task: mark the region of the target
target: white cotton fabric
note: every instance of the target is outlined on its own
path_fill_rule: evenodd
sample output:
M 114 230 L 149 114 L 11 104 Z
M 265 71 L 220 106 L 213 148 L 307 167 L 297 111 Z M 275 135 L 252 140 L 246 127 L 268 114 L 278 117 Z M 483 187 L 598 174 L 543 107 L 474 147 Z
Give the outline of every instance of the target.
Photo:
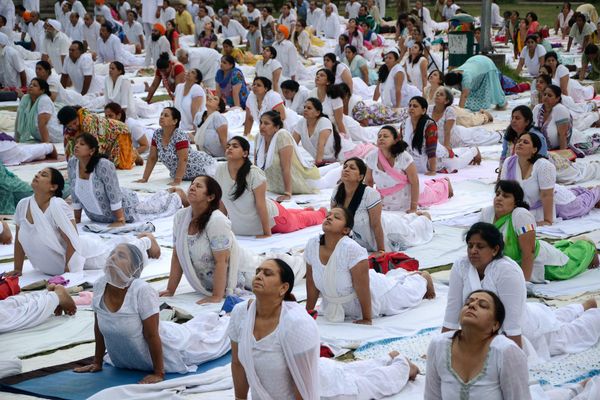
M 265 149 L 266 145 L 266 141 L 262 135 L 257 136 L 255 141 L 256 161 L 256 165 L 264 171 L 272 166 L 277 145 L 277 138 L 280 134 L 292 136 L 289 132 L 284 129 L 281 129 L 273 135 L 268 149 Z M 296 156 L 302 165 L 306 168 L 310 168 L 313 166 L 300 155 L 298 147 L 293 139 L 291 139 L 294 152 L 295 152 Z
M 83 36 L 85 43 L 87 43 L 89 50 L 93 52 L 97 52 L 97 41 L 99 37 L 100 25 L 95 19 L 90 26 L 86 26 L 85 22 L 82 28 L 83 32 Z
M 198 147 L 199 150 L 203 150 L 214 157 L 224 157 L 225 153 L 217 130 L 224 125 L 227 127 L 228 123 L 227 119 L 218 111 L 215 111 L 210 114 L 207 117 L 196 130 L 195 139 L 195 143 Z M 235 134 L 233 131 L 227 130 L 227 140 L 230 140 Z
M 75 91 L 82 93 L 84 82 L 84 78 L 91 75 L 91 81 L 87 93 L 91 94 L 96 93 L 101 91 L 101 85 L 95 77 L 94 68 L 94 63 L 90 54 L 84 53 L 74 63 L 70 57 L 65 57 L 63 68 L 63 74 L 69 75 Z
M 555 149 L 560 147 L 560 144 L 557 123 L 569 123 L 571 115 L 567 107 L 559 103 L 553 107 L 546 125 L 547 143 L 549 149 Z M 533 121 L 537 123 L 542 105 L 538 103 L 533 110 Z
M 59 275 L 65 272 L 66 258 L 66 245 L 61 236 L 61 232 L 67 236 L 75 250 L 68 263 L 70 272 L 77 272 L 83 270 L 86 256 L 83 254 L 76 228 L 72 224 L 74 217 L 73 210 L 62 198 L 53 197 L 47 209 L 43 213 L 32 196 L 19 201 L 15 213 L 15 221 L 19 229 L 19 241 L 23 248 L 34 269 L 49 275 Z M 28 222 L 26 215 L 29 208 L 33 223 Z
M 0 302 L 0 333 L 4 333 L 14 331 L 21 330 L 39 325 L 53 315 L 54 311 L 59 304 L 58 295 L 52 291 L 40 291 L 36 292 L 30 292 L 8 297 Z
M 343 317 L 356 318 L 362 318 L 362 313 L 360 304 L 353 286 L 351 271 L 358 263 L 368 259 L 368 252 L 356 242 L 348 237 L 342 238 L 338 243 L 326 266 L 321 263 L 319 252 L 319 237 L 314 237 L 307 242 L 304 254 L 306 263 L 312 267 L 312 275 L 315 285 L 323 296 L 323 300 L 320 307 L 325 313 L 325 317 L 333 322 L 343 322 Z M 372 316 L 393 315 L 400 313 L 419 304 L 422 300 L 426 290 L 426 280 L 419 275 L 407 273 L 403 270 L 399 269 L 394 270 L 385 275 L 378 273 L 371 269 L 369 273 L 369 281 L 371 300 Z M 341 314 L 342 320 L 339 320 Z
M 309 133 L 306 119 L 302 117 L 294 127 L 294 132 L 300 136 L 301 146 L 316 160 L 317 151 L 319 140 L 321 135 L 329 134 L 324 147 L 323 160 L 328 161 L 336 161 L 334 146 L 334 140 L 332 121 L 325 117 L 319 118 L 313 131 Z M 343 155 L 342 151 L 339 152 L 338 157 Z
M 256 311 L 256 301 L 237 303 L 232 312 L 228 333 L 232 342 L 238 343 L 238 357 L 243 366 L 253 399 L 258 400 L 295 400 L 294 385 L 305 400 L 319 400 L 319 362 L 320 340 L 316 323 L 308 314 L 303 306 L 294 302 L 283 301 L 278 327 L 271 333 L 257 342 L 253 334 Z
M 405 67 L 406 75 L 405 79 L 408 79 L 409 83 L 417 89 L 423 91 L 424 85 L 423 78 L 421 72 L 421 64 L 425 63 L 427 66 L 427 59 L 423 56 L 414 64 L 407 60 Z
M 319 89 L 315 88 L 310 91 L 308 98 L 316 98 L 320 100 L 322 104 L 323 109 L 323 113 L 329 117 L 330 121 L 335 122 L 335 115 L 334 113 L 336 110 L 343 109 L 343 102 L 341 98 L 334 99 L 327 95 L 326 94 L 325 98 L 320 98 L 318 94 L 318 90 Z
M 71 41 L 63 32 L 56 32 L 56 36 L 52 40 L 48 38 L 44 37 L 41 44 L 41 48 L 40 53 L 49 55 L 50 61 L 57 74 L 61 74 L 63 71 L 62 67 L 63 63 L 61 56 L 68 57 L 68 51 Z
M 592 99 L 594 95 L 594 90 L 593 86 L 584 86 L 578 81 L 574 79 L 569 78 L 567 90 L 569 95 L 577 103 Z M 565 76 L 570 76 L 569 70 L 565 66 L 561 64 L 557 68 L 552 79 L 552 83 L 560 87 L 560 79 Z
M 185 83 L 181 83 L 176 86 L 174 95 L 175 97 L 174 106 L 180 111 L 181 115 L 180 128 L 187 131 L 194 130 L 196 126 L 194 122 L 198 116 L 200 116 L 205 112 L 206 96 L 204 89 L 199 84 L 193 84 L 186 96 L 185 92 Z M 198 110 L 197 114 L 192 115 L 192 101 L 199 97 L 203 98 L 201 107 Z
M 255 70 L 255 76 L 259 77 L 264 77 L 268 79 L 273 83 L 273 74 L 277 69 L 282 69 L 282 65 L 278 60 L 274 59 L 270 59 L 265 64 L 264 60 L 260 60 L 256 63 Z M 273 89 L 279 91 L 279 86 L 281 83 L 281 75 L 278 83 L 277 81 L 278 87 L 273 87 Z
M 148 345 L 144 336 L 143 321 L 159 313 L 159 295 L 147 282 L 136 278 L 129 287 L 122 305 L 116 313 L 109 311 L 104 302 L 104 295 L 107 282 L 103 276 L 94 285 L 94 296 L 92 305 L 97 317 L 98 325 L 105 341 L 107 352 L 105 361 L 117 367 L 145 371 L 153 371 L 154 369 Z M 183 373 L 192 372 L 197 369 L 197 365 L 219 357 L 229 351 L 230 345 L 227 336 L 228 317 L 220 317 L 215 313 L 201 314 L 184 324 L 160 321 L 159 330 L 162 347 L 165 373 Z
M 529 51 L 528 46 L 524 46 L 521 52 L 521 57 L 523 60 L 528 72 L 531 76 L 536 77 L 539 73 L 540 63 L 539 58 L 545 56 L 546 52 L 545 48 L 541 44 L 537 44 L 536 48 L 532 57 L 529 56 Z
M 297 78 L 298 67 L 302 65 L 299 63 L 297 50 L 292 42 L 286 39 L 280 42 L 274 42 L 272 46 L 276 49 L 277 53 L 276 60 L 280 62 L 282 66 L 282 76 L 289 78 L 293 77 Z
M 47 123 L 47 127 L 49 135 L 50 142 L 55 143 L 62 142 L 63 138 L 63 133 L 62 128 L 58 121 L 57 116 L 57 112 L 53 102 L 50 97 L 43 93 L 38 99 L 38 117 L 42 114 L 49 114 L 50 118 Z M 39 125 L 38 118 L 35 118 L 35 126 L 39 129 Z
M 130 81 L 122 75 L 119 76 L 115 82 L 113 82 L 112 78 L 107 75 L 104 82 L 104 100 L 106 104 L 113 102 L 119 104 L 126 112 L 127 118 L 134 118 L 138 116 L 137 108 L 134 100 L 132 87 Z
M 391 177 L 383 170 L 378 167 L 378 150 L 376 149 L 369 153 L 364 160 L 368 167 L 372 172 L 374 182 L 377 188 L 384 189 L 396 186 L 398 183 L 395 179 Z M 383 206 L 383 210 L 398 211 L 406 211 L 410 209 L 411 204 L 411 186 L 409 182 L 405 187 L 398 191 L 382 198 Z M 395 157 L 393 168 L 404 174 L 406 169 L 414 162 L 413 158 L 406 150 Z
M 255 123 L 258 123 L 260 120 L 260 116 L 266 112 L 272 110 L 279 105 L 284 104 L 284 100 L 279 93 L 272 90 L 268 90 L 265 94 L 260 107 L 258 105 L 258 100 L 255 94 L 252 91 L 249 95 L 246 102 L 246 108 L 250 113 Z
M 99 37 L 98 36 L 96 44 L 97 50 L 97 63 L 107 63 L 115 61 L 119 61 L 127 65 L 127 63 L 123 56 L 124 56 L 119 38 L 115 35 L 111 34 L 105 42 L 103 38 Z
M 88 179 L 83 179 L 78 176 L 76 178 L 73 189 L 78 198 L 79 203 L 74 203 L 73 208 L 77 210 L 84 209 L 96 215 L 102 215 L 104 214 L 95 195 L 94 189 L 93 176 L 94 172 L 91 172 Z M 116 206 L 116 210 L 122 208 L 122 202 L 119 202 Z M 111 203 L 111 209 L 114 207 Z
M 497 335 L 490 343 L 487 356 L 482 369 L 477 376 L 465 383 L 452 368 L 451 349 L 454 332 L 446 332 L 433 338 L 429 346 L 427 354 L 427 369 L 426 384 L 424 396 L 424 400 L 448 400 L 471 399 L 502 400 L 525 400 L 532 399 L 529 391 L 527 361 L 525 354 L 514 342 L 502 335 Z
M 246 179 L 247 187 L 244 193 L 237 199 L 233 201 L 233 193 L 235 192 L 236 184 L 235 180 L 231 177 L 226 163 L 220 163 L 217 167 L 215 178 L 221 187 L 223 194 L 222 200 L 227 210 L 228 216 L 232 224 L 232 230 L 237 235 L 244 235 L 248 236 L 263 235 L 263 230 L 261 220 L 256 208 L 255 196 L 253 191 L 262 184 L 266 184 L 266 177 L 263 171 L 256 166 L 252 165 Z M 273 200 L 265 198 L 270 228 L 275 225 L 274 217 L 278 215 L 278 209 Z
M 9 45 L 0 50 L 0 82 L 9 87 L 21 87 L 20 73 L 25 71 L 25 66 L 21 57 L 16 49 Z
M 135 21 L 130 25 L 129 21 L 123 24 L 123 30 L 129 42 L 136 45 L 141 44 L 139 36 L 144 36 L 142 26 L 139 22 Z M 125 17 L 124 21 L 127 19 Z M 127 4 L 129 3 L 124 3 Z
M 392 108 L 407 107 L 410 100 L 413 96 L 421 95 L 421 91 L 414 86 L 407 83 L 406 73 L 400 63 L 397 63 L 391 70 L 385 82 L 380 85 L 381 103 L 386 106 Z M 395 76 L 399 73 L 403 73 L 404 77 L 401 90 L 401 100 L 400 104 L 396 104 L 395 81 Z
M 294 98 L 290 101 L 286 99 L 285 102 L 287 108 L 291 109 L 300 115 L 303 115 L 304 106 L 306 101 L 310 96 L 310 91 L 306 88 L 300 85 L 298 92 L 294 96 Z

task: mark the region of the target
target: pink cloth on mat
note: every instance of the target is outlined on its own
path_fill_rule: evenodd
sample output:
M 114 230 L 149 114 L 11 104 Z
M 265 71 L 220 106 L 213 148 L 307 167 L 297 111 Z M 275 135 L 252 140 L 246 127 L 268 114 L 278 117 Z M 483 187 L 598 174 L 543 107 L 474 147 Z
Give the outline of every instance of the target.
M 447 179 L 432 179 L 424 182 L 424 190 L 420 193 L 419 198 L 419 206 L 426 207 L 431 205 L 440 204 L 447 201 L 449 198 L 449 185 Z
M 272 233 L 289 233 L 311 226 L 321 224 L 326 217 L 326 213 L 325 209 L 314 210 L 308 209 L 287 209 L 277 202 L 275 203 L 280 214 L 274 218 L 276 224 L 271 228 Z
M 79 292 L 77 297 L 74 297 L 74 300 L 75 304 L 79 306 L 90 305 L 92 304 L 93 294 L 93 292 L 87 291 L 81 291 L 83 292 Z

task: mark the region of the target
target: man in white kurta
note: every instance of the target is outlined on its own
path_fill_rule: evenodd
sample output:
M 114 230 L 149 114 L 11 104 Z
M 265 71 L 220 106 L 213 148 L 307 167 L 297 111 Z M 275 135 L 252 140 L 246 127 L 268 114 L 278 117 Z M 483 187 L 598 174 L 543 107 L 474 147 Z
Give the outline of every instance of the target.
M 127 41 L 131 44 L 136 45 L 136 50 L 139 45 L 140 52 L 144 47 L 144 34 L 142 25 L 137 20 L 137 13 L 130 9 L 127 13 L 127 18 L 123 25 L 123 31 L 125 34 Z
M 164 0 L 163 3 L 160 13 L 160 15 L 159 22 L 166 26 L 167 21 L 175 20 L 176 16 L 176 12 L 175 8 L 170 6 L 170 1 L 168 0 Z
M 30 49 L 32 51 L 40 51 L 42 42 L 44 38 L 45 34 L 44 28 L 45 24 L 43 20 L 40 19 L 39 13 L 35 12 L 31 12 L 31 21 L 27 25 L 27 33 L 29 34 L 32 45 Z
M 23 5 L 26 10 L 39 12 L 40 10 L 40 1 L 38 0 L 23 0 Z
M 307 26 L 310 26 L 314 28 L 317 26 L 324 12 L 323 10 L 317 7 L 316 0 L 315 2 L 314 0 L 310 2 L 308 11 L 307 12 Z
M 225 39 L 230 38 L 240 37 L 240 44 L 246 36 L 247 32 L 239 22 L 230 18 L 229 16 L 225 15 L 221 19 L 221 23 L 222 23 L 221 27 L 223 36 Z
M 23 88 L 27 86 L 27 77 L 25 71 L 25 66 L 21 57 L 16 49 L 11 44 L 11 40 L 4 34 L 0 32 L 0 83 L 6 87 L 18 87 Z
M 165 29 L 163 25 L 159 24 L 155 24 L 151 31 L 151 40 L 147 43 L 145 61 L 144 66 L 151 66 L 155 67 L 157 61 L 162 53 L 168 53 L 172 57 L 173 57 L 170 44 L 168 40 L 164 35 Z
M 355 0 L 351 0 L 346 3 L 345 11 L 346 13 L 346 18 L 350 19 L 354 19 L 358 18 L 358 13 L 360 9 L 360 3 Z
M 131 5 L 125 0 L 119 0 L 117 6 L 119 16 L 122 21 L 126 21 L 127 19 L 127 11 L 131 9 Z
M 0 15 L 3 15 L 7 20 L 7 26 L 12 27 L 14 27 L 15 23 L 15 8 L 14 4 L 12 0 L 0 0 Z
M 111 33 L 109 26 L 106 24 L 102 24 L 100 31 L 100 36 L 97 40 L 97 46 L 96 61 L 100 63 L 107 63 L 115 61 L 119 61 L 124 62 L 122 51 L 121 43 L 118 37 Z
M 49 18 L 45 26 L 45 36 L 41 46 L 42 60 L 49 61 L 57 73 L 61 74 L 63 61 L 68 54 L 69 47 L 71 42 L 65 33 L 61 32 L 61 26 L 59 22 Z
M 63 87 L 68 87 L 70 81 L 75 90 L 82 95 L 86 95 L 88 93 L 96 93 L 100 90 L 101 86 L 97 84 L 93 85 L 94 77 L 94 64 L 92 57 L 89 53 L 84 53 L 84 46 L 82 42 L 74 41 L 69 48 L 69 57 L 66 58 L 63 65 L 63 71 L 61 79 L 61 83 Z
M 298 54 L 295 47 L 279 29 L 276 35 L 276 40 L 273 45 L 277 52 L 276 60 L 279 61 L 282 66 L 282 75 L 293 80 L 296 80 L 297 67 L 298 63 Z
M 151 33 L 153 24 L 159 21 L 160 13 L 160 9 L 163 4 L 163 0 L 142 0 L 142 22 L 144 29 L 145 34 L 148 35 Z
M 318 25 L 316 29 L 317 34 L 321 34 L 330 39 L 337 39 L 340 33 L 340 27 L 339 16 L 333 12 L 333 8 L 330 3 L 326 8 L 325 12 L 322 16 Z
M 83 19 L 75 12 L 71 12 L 69 18 L 69 22 L 65 28 L 65 32 L 70 39 L 74 41 L 76 40 L 83 42 L 84 40 L 83 30 L 84 24 Z
M 194 48 L 184 49 L 182 48 L 178 49 L 176 54 L 178 61 L 182 63 L 187 71 L 194 68 L 200 70 L 203 76 L 203 80 L 202 85 L 210 89 L 215 89 L 216 87 L 215 77 L 217 72 L 220 67 L 220 54 L 214 49 L 204 47 Z
M 100 24 L 96 21 L 90 13 L 86 13 L 84 17 L 84 26 L 82 27 L 83 33 L 83 41 L 91 52 L 97 52 L 97 41 L 99 37 L 100 29 Z

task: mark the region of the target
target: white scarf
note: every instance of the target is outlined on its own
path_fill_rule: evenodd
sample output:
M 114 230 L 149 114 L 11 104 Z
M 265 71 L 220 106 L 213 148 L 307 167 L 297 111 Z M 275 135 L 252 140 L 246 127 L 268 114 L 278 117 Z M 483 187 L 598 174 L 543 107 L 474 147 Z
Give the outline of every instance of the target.
M 339 296 L 336 285 L 337 271 L 338 256 L 339 257 L 343 247 L 344 241 L 353 240 L 349 237 L 345 236 L 338 242 L 325 267 L 324 281 L 324 285 L 322 293 L 323 297 L 327 300 L 327 306 L 324 311 L 324 315 L 327 320 L 331 322 L 343 322 L 345 318 L 345 313 L 343 305 L 357 298 L 357 296 L 355 292 L 345 296 Z
M 286 129 L 281 129 L 274 134 L 269 145 L 269 149 L 265 151 L 266 141 L 262 135 L 257 136 L 255 145 L 256 151 L 256 165 L 265 170 L 271 167 L 273 162 L 276 146 L 277 148 L 277 139 L 279 134 L 290 135 L 290 134 Z M 313 168 L 310 163 L 303 159 L 294 140 L 293 143 L 293 149 L 296 156 L 304 168 Z
M 382 90 L 380 90 L 381 94 L 381 103 L 389 107 L 400 107 L 400 104 L 394 104 L 396 100 L 395 95 L 395 75 L 400 72 L 403 72 L 406 79 L 406 75 L 403 68 L 400 64 L 396 64 L 390 71 L 386 80 L 383 84 Z M 404 87 L 404 80 L 403 85 Z
M 196 129 L 196 133 L 194 139 L 196 145 L 199 151 L 204 149 L 204 144 L 206 140 L 206 134 L 207 128 L 211 125 L 213 120 L 219 112 L 215 111 L 208 115 L 205 121 Z
M 318 371 L 320 344 L 320 340 L 316 323 L 308 314 L 304 307 L 294 302 L 283 301 L 277 332 L 277 337 L 282 348 L 288 369 L 299 392 L 304 400 L 319 400 L 319 376 Z M 244 304 L 240 306 L 247 307 L 247 315 L 242 325 L 238 353 L 239 359 L 243 366 L 249 385 L 257 396 L 264 400 L 276 400 L 266 390 L 260 381 L 255 367 L 253 354 L 254 330 L 256 311 L 256 301 L 251 301 L 250 305 Z
M 63 211 L 60 204 L 63 200 L 54 196 L 50 201 L 47 211 L 62 233 L 66 235 L 75 251 L 67 263 L 70 272 L 74 272 L 81 271 L 85 263 L 85 258 L 82 253 L 82 248 L 77 231 L 72 222 Z M 50 223 L 38 205 L 33 196 L 29 197 L 29 207 L 34 225 L 36 230 L 39 234 L 38 239 L 41 245 L 48 247 L 58 253 L 64 253 L 65 250 Z
M 192 220 L 192 210 L 190 206 L 183 210 L 183 219 L 177 228 L 177 241 L 175 245 L 176 252 L 182 269 L 187 280 L 194 289 L 206 296 L 212 296 L 212 293 L 204 288 L 194 269 L 190 256 L 190 252 L 187 239 L 188 231 L 189 226 Z M 238 248 L 235 242 L 235 237 L 232 233 L 231 238 L 234 241 L 230 250 L 226 294 L 232 294 L 237 285 L 238 265 L 239 256 L 238 253 Z M 212 215 L 207 225 L 211 223 L 212 219 L 222 212 L 215 210 Z M 202 234 L 206 236 L 206 227 Z M 225 217 L 223 222 L 219 221 L 219 223 L 225 222 Z

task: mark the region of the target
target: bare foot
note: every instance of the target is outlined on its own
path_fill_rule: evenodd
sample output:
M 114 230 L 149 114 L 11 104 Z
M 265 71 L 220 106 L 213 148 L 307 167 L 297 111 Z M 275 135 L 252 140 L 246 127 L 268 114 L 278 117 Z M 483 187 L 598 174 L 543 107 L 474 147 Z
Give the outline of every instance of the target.
M 597 303 L 595 299 L 593 298 L 591 298 L 582 303 L 585 312 L 587 309 L 597 308 Z
M 156 259 L 160 258 L 161 254 L 161 250 L 159 245 L 156 239 L 152 233 L 146 232 L 142 232 L 144 233 L 140 233 L 137 237 L 139 238 L 146 237 L 150 239 L 151 243 L 151 247 L 147 251 L 148 257 Z
M 414 381 L 419 373 L 420 371 L 418 367 L 413 363 L 409 360 L 407 358 L 407 362 L 408 360 L 410 370 L 409 371 L 409 379 L 410 381 Z
M 487 121 L 485 122 L 488 123 L 492 123 L 494 119 L 492 114 L 486 110 L 481 110 L 480 112 L 485 115 Z
M 434 299 L 436 295 L 434 286 L 433 281 L 431 276 L 428 272 L 424 271 L 418 271 L 416 272 L 420 275 L 427 281 L 426 292 L 423 297 L 425 299 Z
M 53 291 L 57 294 L 59 301 L 59 305 L 55 311 L 55 315 L 59 316 L 63 312 L 68 315 L 73 315 L 77 312 L 77 307 L 74 301 L 67 291 L 65 287 L 61 285 L 48 285 L 47 290 L 49 291 Z
M 452 198 L 454 194 L 453 192 L 453 188 L 451 182 L 449 178 L 445 177 L 444 179 L 446 179 L 448 183 L 448 189 L 449 193 L 448 194 L 448 198 Z
M 400 354 L 399 352 L 394 350 L 389 353 L 390 358 L 394 359 L 395 358 Z
M 53 146 L 53 148 L 52 152 L 47 155 L 46 158 L 47 159 L 58 159 L 58 154 L 57 150 L 55 146 Z
M 7 245 L 12 243 L 12 233 L 8 225 L 5 221 L 1 221 L 2 227 L 2 233 L 0 233 L 0 244 L 2 244 Z

